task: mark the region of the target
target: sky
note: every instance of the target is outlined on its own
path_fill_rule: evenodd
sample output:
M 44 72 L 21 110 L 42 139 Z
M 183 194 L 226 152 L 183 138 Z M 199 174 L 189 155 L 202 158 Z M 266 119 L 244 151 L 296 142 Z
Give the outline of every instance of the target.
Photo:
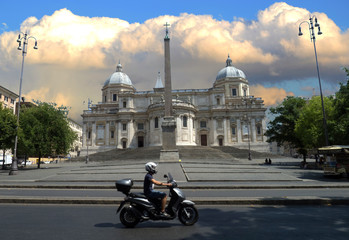
M 0 0 L 0 85 L 18 94 L 22 55 L 16 42 L 19 32 L 27 32 L 38 40 L 38 50 L 33 49 L 35 39 L 30 39 L 24 67 L 22 93 L 27 100 L 34 99 L 72 107 L 68 116 L 80 123 L 82 111 L 87 108 L 85 103 L 90 98 L 95 104 L 102 101 L 101 89 L 106 79 L 114 72 L 119 61 L 123 66 L 123 71 L 129 76 L 137 91 L 149 91 L 155 86 L 159 70 L 163 78 L 163 39 L 165 34 L 164 23 L 170 22 L 172 89 L 204 89 L 212 87 L 218 72 L 225 67 L 225 62 L 229 53 L 234 66 L 244 72 L 250 84 L 250 94 L 264 99 L 266 107 L 274 106 L 279 103 L 287 96 L 297 96 L 308 97 L 319 94 L 319 84 L 317 76 L 313 44 L 310 40 L 308 25 L 302 21 L 309 21 L 310 16 L 315 15 L 321 27 L 322 35 L 316 35 L 316 43 L 322 87 L 325 96 L 333 94 L 339 89 L 339 83 L 346 83 L 346 76 L 343 67 L 349 67 L 349 22 L 345 19 L 349 4 L 348 0 L 319 0 L 267 1 L 252 0 L 238 1 L 234 0 L 226 1 L 219 0 L 211 1 L 200 0 L 136 1 L 101 0 L 97 1 L 66 0 L 54 1 L 14 1 Z M 297 35 L 300 22 L 304 34 L 301 38 Z

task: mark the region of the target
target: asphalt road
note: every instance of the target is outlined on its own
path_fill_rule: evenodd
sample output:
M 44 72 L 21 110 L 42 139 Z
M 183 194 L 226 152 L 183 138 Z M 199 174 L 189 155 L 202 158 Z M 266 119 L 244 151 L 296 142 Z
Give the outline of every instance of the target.
M 344 197 L 349 198 L 349 188 L 308 188 L 304 189 L 300 188 L 294 189 L 289 189 L 284 189 L 197 189 L 185 189 L 183 190 L 188 200 L 192 197 L 196 198 L 205 197 L 209 198 L 212 197 L 237 197 L 235 198 L 244 197 L 275 197 L 279 198 L 286 197 L 313 197 L 336 198 L 340 198 Z M 18 196 L 54 197 L 94 197 L 117 198 L 123 198 L 125 195 L 115 189 L 37 189 L 5 188 L 0 188 L 0 196 Z M 137 189 L 133 192 L 140 192 L 143 190 Z M 162 191 L 169 192 L 165 189 L 162 189 Z
M 114 239 L 133 240 L 140 239 L 145 240 L 164 239 L 168 240 L 175 239 L 191 239 L 195 240 L 212 239 L 273 239 L 292 240 L 296 239 L 309 240 L 315 239 L 320 240 L 347 240 L 349 235 L 349 206 L 295 206 L 291 207 L 277 206 L 221 206 L 217 207 L 207 206 L 199 206 L 200 220 L 193 226 L 187 227 L 180 224 L 178 220 L 163 222 L 149 222 L 141 223 L 133 229 L 124 228 L 115 214 L 115 207 L 98 205 L 24 205 L 18 204 L 14 205 L 0 204 L 0 212 L 1 240 L 14 240 L 23 239 L 30 240 L 45 239 L 49 240 L 78 239 L 90 240 L 94 239 Z

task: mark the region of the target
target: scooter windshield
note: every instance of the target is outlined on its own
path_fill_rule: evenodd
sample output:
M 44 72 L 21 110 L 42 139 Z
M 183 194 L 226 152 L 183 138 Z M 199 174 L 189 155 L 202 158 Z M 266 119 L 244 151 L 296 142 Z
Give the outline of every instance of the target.
M 168 179 L 171 183 L 173 181 L 173 177 L 172 177 L 171 173 L 168 173 Z

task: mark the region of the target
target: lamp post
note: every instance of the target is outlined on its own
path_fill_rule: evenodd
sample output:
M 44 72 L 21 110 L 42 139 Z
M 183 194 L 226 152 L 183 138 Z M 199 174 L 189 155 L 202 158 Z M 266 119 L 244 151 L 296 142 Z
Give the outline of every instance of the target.
M 24 59 L 26 55 L 27 51 L 28 40 L 31 38 L 35 40 L 35 42 L 34 49 L 37 50 L 38 49 L 37 45 L 37 41 L 35 37 L 31 36 L 28 36 L 28 35 L 27 31 L 26 33 L 20 33 L 18 36 L 17 42 L 19 43 L 18 50 L 22 51 L 22 59 L 21 74 L 20 79 L 19 94 L 18 109 L 16 109 L 17 113 L 17 122 L 16 133 L 14 151 L 13 159 L 10 172 L 9 171 L 9 175 L 16 175 L 18 172 L 18 163 L 17 154 L 18 134 L 19 120 L 20 110 L 21 94 L 23 75 L 24 63 Z M 22 34 L 23 36 L 20 35 Z M 22 46 L 23 43 L 23 48 Z
M 317 55 L 316 46 L 315 41 L 316 43 L 316 39 L 314 31 L 314 27 L 316 28 L 317 26 L 318 30 L 318 35 L 321 35 L 322 33 L 320 29 L 320 24 L 319 24 L 315 15 L 311 16 L 310 15 L 309 21 L 304 21 L 299 24 L 299 31 L 298 35 L 300 36 L 304 35 L 303 34 L 301 30 L 301 26 L 303 23 L 307 23 L 309 28 L 310 39 L 313 43 L 314 48 L 315 56 L 317 71 L 318 79 L 319 83 L 319 87 L 321 99 L 322 106 L 323 120 L 323 124 L 325 139 L 325 143 L 327 147 L 329 145 L 327 127 L 326 115 L 325 113 L 323 97 L 319 69 Z M 315 26 L 314 24 L 315 21 Z

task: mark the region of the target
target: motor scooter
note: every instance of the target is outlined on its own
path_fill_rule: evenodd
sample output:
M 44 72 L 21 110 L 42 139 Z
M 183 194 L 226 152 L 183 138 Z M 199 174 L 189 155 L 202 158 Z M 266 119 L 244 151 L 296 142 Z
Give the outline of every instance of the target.
M 123 225 L 127 227 L 135 227 L 139 222 L 143 222 L 149 220 L 173 220 L 178 216 L 179 221 L 184 225 L 189 226 L 195 224 L 200 216 L 194 202 L 187 200 L 183 192 L 178 187 L 178 185 L 169 172 L 168 174 L 163 177 L 167 178 L 167 182 L 172 184 L 172 186 L 168 187 L 170 191 L 169 195 L 170 199 L 169 203 L 165 210 L 169 217 L 166 217 L 160 214 L 161 204 L 161 200 L 150 200 L 142 193 L 134 193 L 130 192 L 133 185 L 133 179 L 125 179 L 119 180 L 115 183 L 117 190 L 126 195 L 125 199 L 121 202 L 119 207 L 117 210 L 117 215 L 120 211 L 120 220 Z

